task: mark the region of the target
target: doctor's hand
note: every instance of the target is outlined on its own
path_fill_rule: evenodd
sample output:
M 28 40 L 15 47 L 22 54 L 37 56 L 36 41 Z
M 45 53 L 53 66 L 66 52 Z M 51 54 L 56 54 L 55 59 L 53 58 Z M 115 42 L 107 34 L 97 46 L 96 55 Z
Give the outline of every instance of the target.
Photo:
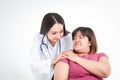
M 80 57 L 71 50 L 68 50 L 62 53 L 65 55 L 63 56 L 74 62 L 76 62 L 79 58 Z
M 63 56 L 66 56 L 62 53 L 59 53 L 51 62 L 52 65 L 54 65 L 62 58 L 66 58 Z

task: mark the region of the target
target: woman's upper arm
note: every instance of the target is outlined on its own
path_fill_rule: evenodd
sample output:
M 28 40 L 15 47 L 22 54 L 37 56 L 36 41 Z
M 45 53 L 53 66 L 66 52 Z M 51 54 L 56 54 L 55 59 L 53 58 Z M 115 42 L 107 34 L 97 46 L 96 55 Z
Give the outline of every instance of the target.
M 69 66 L 67 63 L 59 61 L 55 66 L 54 75 L 54 80 L 68 80 Z

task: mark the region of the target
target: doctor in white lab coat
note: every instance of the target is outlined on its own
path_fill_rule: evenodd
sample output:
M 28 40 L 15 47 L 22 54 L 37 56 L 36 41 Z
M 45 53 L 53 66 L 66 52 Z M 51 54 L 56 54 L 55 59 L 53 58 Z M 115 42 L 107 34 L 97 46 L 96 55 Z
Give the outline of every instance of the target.
M 31 48 L 30 59 L 30 67 L 36 80 L 52 80 L 52 78 L 54 74 L 54 66 L 60 58 L 64 58 L 63 57 L 61 52 L 65 50 L 69 50 L 73 48 L 72 38 L 71 33 L 68 32 L 65 28 L 65 24 L 64 20 L 61 15 L 60 15 L 57 13 L 48 13 L 44 16 L 41 26 L 40 33 L 37 34 L 33 40 L 32 49 Z

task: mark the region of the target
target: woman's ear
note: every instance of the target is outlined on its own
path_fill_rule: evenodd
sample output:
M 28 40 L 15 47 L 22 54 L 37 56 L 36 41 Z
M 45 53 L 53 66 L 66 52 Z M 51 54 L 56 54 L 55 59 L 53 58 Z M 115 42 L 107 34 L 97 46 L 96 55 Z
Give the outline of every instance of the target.
M 91 46 L 91 42 L 89 42 L 89 46 Z

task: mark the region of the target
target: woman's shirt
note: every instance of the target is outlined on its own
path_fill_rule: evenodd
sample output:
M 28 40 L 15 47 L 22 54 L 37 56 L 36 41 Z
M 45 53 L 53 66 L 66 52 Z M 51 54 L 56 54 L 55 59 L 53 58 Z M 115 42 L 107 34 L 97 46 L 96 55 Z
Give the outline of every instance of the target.
M 57 54 L 65 50 L 68 50 L 73 48 L 72 37 L 70 32 L 69 34 L 66 34 L 68 35 L 62 37 L 60 40 L 60 41 L 57 42 L 53 48 L 50 43 L 48 41 L 46 35 L 45 37 L 41 34 L 37 34 L 33 40 L 31 52 L 30 57 L 30 66 L 34 75 L 36 79 L 37 80 L 51 80 L 51 79 L 53 75 L 53 71 L 54 67 L 55 66 L 51 65 L 51 60 L 56 57 Z
M 65 58 L 60 60 L 60 61 L 67 63 L 69 66 L 69 73 L 68 80 L 103 80 L 103 79 L 96 76 L 88 71 L 83 67 L 74 62 L 71 61 Z M 97 53 L 99 54 L 95 54 L 80 56 L 83 58 L 90 60 L 98 61 L 100 58 L 100 57 L 105 56 L 106 57 L 108 56 L 103 53 Z

